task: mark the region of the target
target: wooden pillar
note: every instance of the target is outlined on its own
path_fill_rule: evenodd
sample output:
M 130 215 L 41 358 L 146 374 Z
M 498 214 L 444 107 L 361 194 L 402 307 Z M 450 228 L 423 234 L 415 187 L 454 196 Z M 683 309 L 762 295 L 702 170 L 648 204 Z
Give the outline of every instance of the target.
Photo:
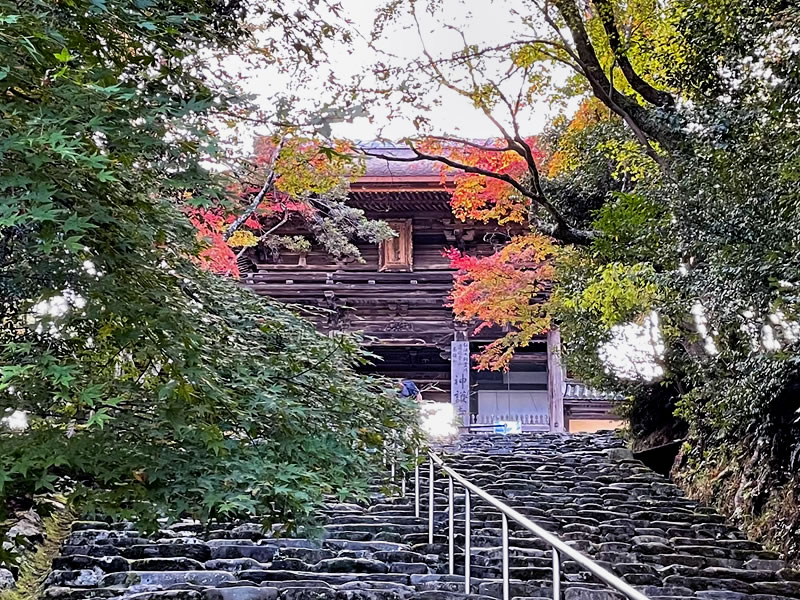
M 565 386 L 565 379 L 564 370 L 561 361 L 561 341 L 559 328 L 555 327 L 549 331 L 547 337 L 547 350 L 548 394 L 550 418 L 550 432 L 565 432 L 564 413 L 564 405 L 563 401 Z
M 451 401 L 455 414 L 459 415 L 463 426 L 470 426 L 470 357 L 469 342 L 465 331 L 456 330 L 451 345 Z

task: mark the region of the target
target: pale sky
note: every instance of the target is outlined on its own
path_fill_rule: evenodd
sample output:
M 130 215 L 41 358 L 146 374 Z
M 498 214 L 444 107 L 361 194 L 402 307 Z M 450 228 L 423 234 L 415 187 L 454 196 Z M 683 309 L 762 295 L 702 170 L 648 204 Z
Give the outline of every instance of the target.
M 525 13 L 523 0 L 492 1 L 488 0 L 443 0 L 445 14 L 459 15 L 458 20 L 471 43 L 486 44 L 500 44 L 510 39 L 512 32 L 521 29 L 519 16 L 513 14 L 513 8 L 518 7 Z M 383 4 L 383 0 L 341 0 L 343 11 L 342 16 L 350 20 L 363 37 L 354 41 L 354 47 L 349 49 L 335 44 L 329 50 L 330 68 L 340 80 L 359 74 L 376 59 L 387 61 L 386 57 L 377 55 L 367 44 L 376 16 L 376 9 Z M 472 106 L 470 101 L 447 89 L 443 89 L 439 96 L 441 103 L 428 114 L 436 127 L 434 133 L 458 135 L 469 138 L 498 137 L 499 133 L 487 118 Z M 412 124 L 413 114 L 409 113 L 407 117 L 390 121 L 375 114 L 373 124 L 363 117 L 351 123 L 334 124 L 333 131 L 336 136 L 365 141 L 375 139 L 382 130 L 383 137 L 395 140 L 418 133 Z M 405 19 L 399 24 L 392 24 L 387 28 L 379 45 L 380 49 L 395 54 L 394 60 L 407 63 L 413 58 L 421 54 L 421 46 L 416 29 L 412 27 L 410 19 Z M 442 27 L 420 8 L 419 12 L 426 46 L 433 55 L 448 54 L 464 45 L 459 36 L 453 31 Z M 258 95 L 262 102 L 269 105 L 271 93 L 292 87 L 292 79 L 282 74 L 264 72 L 248 73 L 250 79 L 245 85 L 246 89 Z M 529 108 L 523 126 L 526 134 L 534 134 L 540 131 L 553 112 L 546 103 Z M 311 84 L 293 92 L 310 103 L 321 98 L 320 91 Z M 448 3 L 453 6 L 452 12 L 447 10 Z M 327 72 L 322 72 L 319 78 L 324 78 Z M 464 4 L 470 8 L 464 13 Z

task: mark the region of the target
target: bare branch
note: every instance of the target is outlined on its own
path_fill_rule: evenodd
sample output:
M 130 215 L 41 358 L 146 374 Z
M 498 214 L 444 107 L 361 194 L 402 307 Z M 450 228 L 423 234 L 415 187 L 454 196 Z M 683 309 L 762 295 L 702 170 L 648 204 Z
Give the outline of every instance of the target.
M 503 147 L 483 145 L 470 140 L 456 137 L 431 135 L 430 134 L 429 138 L 447 142 L 462 144 L 479 150 L 486 151 L 501 152 L 512 151 L 513 149 L 509 144 Z
M 422 45 L 423 53 L 428 61 L 428 65 L 434 72 L 439 83 L 461 95 L 472 100 L 474 95 L 455 85 L 446 77 L 439 67 L 436 61 L 427 49 L 422 33 L 421 26 L 417 17 L 413 4 L 411 13 L 416 25 L 418 36 Z M 498 129 L 506 140 L 510 143 L 514 140 L 503 126 L 491 113 L 485 105 L 478 106 L 487 117 Z M 473 91 L 477 91 L 479 87 L 474 77 L 474 69 L 471 62 L 467 61 L 467 66 L 469 74 L 473 84 Z M 467 45 L 465 40 L 462 33 L 465 45 Z
M 267 237 L 269 235 L 287 223 L 290 217 L 289 211 L 284 207 L 283 219 L 276 224 L 266 232 L 262 234 L 259 238 L 258 242 L 264 241 Z M 244 254 L 247 250 L 249 246 L 245 246 L 236 254 L 235 258 L 237 262 Z M 225 273 L 225 276 L 229 276 L 231 274 L 233 266 Z
M 537 7 L 547 23 L 548 23 L 561 40 L 563 45 L 563 48 L 569 55 L 577 65 L 581 66 L 581 61 L 578 55 L 562 32 L 560 27 L 555 22 L 549 13 L 550 5 L 549 1 L 545 0 L 544 5 L 540 6 L 537 0 L 533 0 L 533 4 Z
M 267 231 L 262 234 L 259 238 L 259 241 L 263 241 L 271 234 L 287 223 L 289 221 L 290 215 L 288 209 L 284 206 L 283 216 L 282 219 Z
M 494 46 L 490 46 L 467 53 L 457 54 L 451 57 L 442 57 L 438 62 L 451 63 L 455 63 L 482 57 L 490 53 L 495 52 L 505 51 L 517 46 L 538 45 L 542 45 L 549 46 L 557 50 L 562 50 L 569 53 L 569 49 L 562 44 L 552 40 L 532 38 L 526 38 L 512 41 L 507 43 Z M 563 58 L 557 60 L 564 62 Z
M 521 134 L 518 119 L 518 112 L 521 101 L 519 96 L 516 102 L 513 106 L 506 96 L 495 83 L 489 80 L 494 85 L 501 100 L 506 106 L 509 112 L 514 132 L 513 140 L 507 137 L 507 141 L 510 148 L 522 157 L 525 161 L 529 172 L 532 178 L 534 190 L 539 197 L 544 198 L 545 194 L 541 185 L 541 181 L 539 171 L 534 159 L 532 148 L 524 139 Z
M 226 241 L 236 232 L 247 219 L 255 213 L 266 194 L 273 190 L 277 177 L 275 167 L 277 160 L 286 138 L 282 137 L 276 146 L 269 168 L 270 170 L 266 180 L 261 188 L 245 211 L 235 219 L 223 234 L 223 239 Z

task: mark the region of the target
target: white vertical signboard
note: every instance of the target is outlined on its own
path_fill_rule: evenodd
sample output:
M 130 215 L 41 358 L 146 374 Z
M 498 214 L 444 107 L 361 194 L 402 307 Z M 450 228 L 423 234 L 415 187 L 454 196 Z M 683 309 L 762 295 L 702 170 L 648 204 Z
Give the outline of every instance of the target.
M 555 432 L 565 432 L 564 411 L 564 404 L 563 400 L 565 387 L 565 380 L 563 367 L 561 363 L 561 341 L 559 328 L 555 327 L 547 333 L 547 359 L 548 381 L 548 396 L 550 407 L 550 431 Z
M 451 401 L 455 413 L 460 415 L 463 426 L 468 426 L 470 417 L 469 410 L 470 375 L 469 371 L 470 365 L 469 341 L 451 341 Z

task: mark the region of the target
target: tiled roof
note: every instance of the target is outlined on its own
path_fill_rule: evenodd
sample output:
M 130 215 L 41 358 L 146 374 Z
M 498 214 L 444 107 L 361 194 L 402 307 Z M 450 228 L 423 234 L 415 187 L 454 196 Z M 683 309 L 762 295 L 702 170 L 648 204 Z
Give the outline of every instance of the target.
M 385 178 L 398 180 L 424 177 L 438 180 L 441 176 L 443 165 L 434 161 L 397 162 L 386 159 L 371 157 L 366 159 L 366 169 L 365 178 Z M 377 153 L 395 157 L 409 158 L 414 156 L 413 151 L 406 145 L 402 143 L 373 141 L 357 143 L 358 147 L 367 152 Z M 502 147 L 506 143 L 497 139 L 488 138 L 469 140 L 470 142 L 493 147 Z M 446 172 L 449 177 L 460 171 L 447 168 Z M 458 143 L 453 145 L 458 148 Z
M 575 380 L 567 380 L 564 396 L 564 400 L 588 400 L 609 401 L 620 400 L 624 397 L 620 394 L 610 392 L 604 392 L 591 388 L 580 382 Z
M 441 174 L 441 165 L 432 161 L 396 162 L 385 159 L 373 157 L 367 157 L 366 162 L 366 168 L 365 177 L 377 177 L 393 179 L 403 179 L 409 177 L 422 177 L 439 178 Z M 367 151 L 398 157 L 410 157 L 415 156 L 409 147 L 392 144 L 382 144 L 377 142 L 359 145 Z

